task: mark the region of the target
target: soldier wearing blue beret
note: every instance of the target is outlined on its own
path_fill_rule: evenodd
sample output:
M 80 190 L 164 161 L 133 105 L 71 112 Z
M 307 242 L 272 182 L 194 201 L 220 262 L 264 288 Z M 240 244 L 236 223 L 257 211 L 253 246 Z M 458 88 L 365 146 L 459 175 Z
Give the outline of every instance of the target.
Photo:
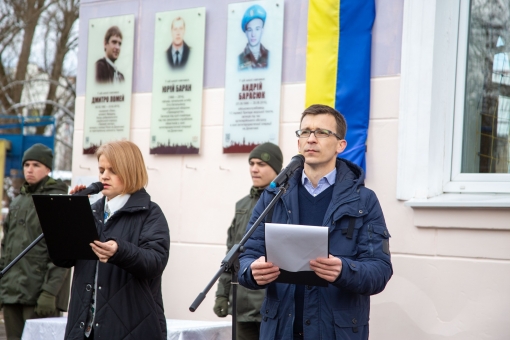
M 242 29 L 245 32 L 248 42 L 243 52 L 239 56 L 239 69 L 241 70 L 255 68 L 267 68 L 268 64 L 268 51 L 261 43 L 261 38 L 263 33 L 266 17 L 266 11 L 259 5 L 253 5 L 246 10 L 241 23 Z

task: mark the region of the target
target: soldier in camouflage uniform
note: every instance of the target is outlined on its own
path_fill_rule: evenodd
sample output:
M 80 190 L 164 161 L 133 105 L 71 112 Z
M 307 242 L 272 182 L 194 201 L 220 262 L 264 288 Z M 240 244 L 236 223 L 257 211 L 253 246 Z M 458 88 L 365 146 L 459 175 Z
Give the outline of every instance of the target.
M 266 11 L 259 5 L 253 5 L 246 10 L 242 20 L 242 28 L 246 35 L 248 42 L 243 52 L 239 56 L 238 60 L 239 66 L 239 70 L 258 68 L 268 68 L 268 56 L 269 52 L 261 43 L 261 38 L 263 33 L 266 16 Z
M 236 214 L 228 231 L 227 246 L 227 253 L 235 243 L 239 243 L 245 233 L 247 225 L 250 219 L 252 211 L 259 199 L 260 195 L 281 170 L 282 166 L 283 158 L 280 148 L 276 145 L 271 143 L 265 143 L 255 148 L 249 155 L 250 172 L 253 184 L 249 194 L 236 203 Z M 238 285 L 237 296 L 237 338 L 240 340 L 251 340 L 259 339 L 259 332 L 261 319 L 260 308 L 264 298 L 264 290 L 250 290 Z M 219 278 L 215 304 L 213 309 L 216 315 L 223 318 L 232 312 L 230 306 L 232 302 L 231 279 L 231 273 L 225 273 Z
M 8 340 L 20 339 L 26 319 L 60 316 L 61 311 L 67 311 L 70 285 L 69 269 L 56 267 L 50 260 L 45 240 L 43 239 L 6 273 L 0 281 L 0 298 L 3 305 L 6 331 Z M 67 185 L 60 180 L 56 180 L 48 176 L 51 170 L 53 159 L 52 150 L 41 144 L 35 144 L 25 152 L 22 160 L 25 182 L 22 187 L 20 195 L 13 200 L 9 208 L 9 212 L 3 224 L 4 236 L 1 246 L 0 268 L 4 268 L 8 264 L 42 233 L 42 231 L 32 198 L 32 194 L 67 194 Z

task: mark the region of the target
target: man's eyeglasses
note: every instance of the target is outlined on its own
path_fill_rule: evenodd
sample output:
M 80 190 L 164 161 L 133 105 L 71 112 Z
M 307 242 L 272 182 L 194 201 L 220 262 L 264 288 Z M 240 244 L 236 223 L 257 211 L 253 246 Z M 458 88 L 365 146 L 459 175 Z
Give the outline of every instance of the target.
M 342 138 L 338 135 L 335 133 L 331 131 L 326 129 L 322 129 L 312 130 L 305 129 L 303 130 L 297 130 L 296 132 L 296 136 L 300 138 L 309 138 L 313 132 L 316 138 L 326 138 L 332 135 L 336 137 L 337 139 L 341 140 Z

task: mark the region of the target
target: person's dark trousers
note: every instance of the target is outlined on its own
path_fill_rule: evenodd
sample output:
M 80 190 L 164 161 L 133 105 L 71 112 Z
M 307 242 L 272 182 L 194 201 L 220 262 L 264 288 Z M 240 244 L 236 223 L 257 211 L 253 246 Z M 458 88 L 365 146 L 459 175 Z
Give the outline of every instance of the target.
M 4 304 L 3 308 L 4 312 L 4 318 L 7 340 L 20 340 L 23 332 L 24 325 L 26 320 L 32 319 L 42 318 L 36 314 L 34 305 L 10 304 Z M 56 312 L 55 314 L 48 317 L 56 317 L 60 316 L 60 312 Z
M 259 322 L 237 322 L 237 340 L 259 340 L 260 332 L 260 327 L 261 323 Z

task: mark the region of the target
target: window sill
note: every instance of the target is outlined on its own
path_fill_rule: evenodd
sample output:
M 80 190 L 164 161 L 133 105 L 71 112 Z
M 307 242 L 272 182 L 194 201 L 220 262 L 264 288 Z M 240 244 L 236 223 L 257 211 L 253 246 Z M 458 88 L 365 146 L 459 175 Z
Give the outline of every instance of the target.
M 414 198 L 406 201 L 404 205 L 413 208 L 510 208 L 510 194 L 468 194 L 446 193 L 444 194 L 426 199 L 420 199 Z

